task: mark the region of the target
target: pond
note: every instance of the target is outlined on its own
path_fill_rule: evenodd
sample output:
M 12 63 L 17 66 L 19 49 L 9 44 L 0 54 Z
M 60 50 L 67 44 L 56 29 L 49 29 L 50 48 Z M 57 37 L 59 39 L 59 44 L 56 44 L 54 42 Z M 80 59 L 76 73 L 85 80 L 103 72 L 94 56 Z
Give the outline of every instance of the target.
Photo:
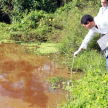
M 53 78 L 51 77 L 59 76 L 63 77 L 67 79 L 70 78 L 70 74 L 66 74 L 68 73 L 65 68 L 62 67 L 57 63 L 49 59 L 48 60 L 48 56 L 40 56 L 27 53 L 24 53 L 25 47 L 15 44 L 1 44 L 0 47 L 0 108 L 57 108 L 57 106 L 61 103 L 66 100 L 66 96 L 68 93 L 68 91 L 66 91 L 60 88 L 56 89 L 52 89 L 52 85 L 46 80 L 49 78 Z M 76 74 L 75 77 L 78 77 L 80 73 L 78 74 Z

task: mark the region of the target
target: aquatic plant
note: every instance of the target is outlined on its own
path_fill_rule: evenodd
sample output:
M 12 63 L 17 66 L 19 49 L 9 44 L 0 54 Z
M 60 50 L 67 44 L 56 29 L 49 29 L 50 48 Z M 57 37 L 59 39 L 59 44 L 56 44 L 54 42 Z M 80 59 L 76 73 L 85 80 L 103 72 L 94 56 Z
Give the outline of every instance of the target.
M 59 76 L 55 76 L 57 77 L 54 77 L 47 79 L 48 82 L 52 84 L 52 89 L 55 89 L 60 88 L 60 82 L 61 82 L 65 81 L 65 78 Z

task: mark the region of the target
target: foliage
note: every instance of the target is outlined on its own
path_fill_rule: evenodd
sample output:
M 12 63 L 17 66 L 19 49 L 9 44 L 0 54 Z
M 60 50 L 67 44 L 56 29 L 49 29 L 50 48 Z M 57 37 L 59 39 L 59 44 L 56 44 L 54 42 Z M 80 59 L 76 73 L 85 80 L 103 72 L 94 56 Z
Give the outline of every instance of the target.
M 82 33 L 83 28 L 80 24 L 80 20 L 82 16 L 82 14 L 86 13 L 86 11 L 80 11 L 78 7 L 75 7 L 75 3 L 77 0 L 64 5 L 65 6 L 60 8 L 53 14 L 49 14 L 44 11 L 30 10 L 26 9 L 26 4 L 22 4 L 26 2 L 24 0 L 22 1 L 13 0 L 12 2 L 10 1 L 5 1 L 1 0 L 2 3 L 5 4 L 15 6 L 11 9 L 10 7 L 11 12 L 12 11 L 9 15 L 10 15 L 14 18 L 13 19 L 12 25 L 11 25 L 8 27 L 6 32 L 9 37 L 10 35 L 10 39 L 22 41 L 44 41 L 53 40 L 59 42 L 57 41 L 61 40 L 60 43 L 64 43 L 63 44 L 61 48 L 61 52 L 63 53 L 69 51 L 67 52 L 73 53 L 73 52 L 81 43 L 81 38 L 83 38 L 84 35 L 86 31 Z M 89 12 L 92 12 L 93 10 L 91 7 L 93 3 L 91 2 L 87 4 L 90 6 Z M 29 2 L 31 1 L 27 0 L 27 7 L 31 7 L 30 6 Z M 18 17 L 19 20 L 16 20 L 16 17 Z M 24 5 L 22 9 L 21 5 Z M 72 18 L 74 14 L 74 18 L 72 20 Z M 78 37 L 80 34 L 81 36 L 80 38 Z M 80 26 L 81 30 L 78 29 Z M 48 1 L 43 1 L 44 3 Z M 21 10 L 25 9 L 24 11 Z M 18 11 L 15 11 L 16 9 Z M 73 47 L 73 49 L 70 48 Z M 29 3 L 29 6 L 28 5 Z M 15 12 L 15 15 L 14 13 Z M 77 35 L 77 38 L 76 36 Z M 64 41 L 65 40 L 67 41 Z
M 27 15 L 31 10 L 33 11 L 37 10 L 41 10 L 45 11 L 49 13 L 50 12 L 55 12 L 58 7 L 57 4 L 58 6 L 58 2 L 61 2 L 59 3 L 61 7 L 61 5 L 63 5 L 65 0 L 31 0 L 33 1 L 29 0 L 0 0 L 0 6 L 1 4 L 0 8 L 1 12 L 5 13 L 3 14 L 8 14 L 8 15 L 11 19 L 13 21 L 21 21 L 19 20 L 25 16 L 22 15 L 26 13 L 24 12 L 27 12 Z M 69 3 L 70 0 L 68 0 Z
M 26 13 L 26 16 L 31 10 L 33 11 L 37 10 L 41 10 L 45 11 L 49 13 L 55 12 L 58 7 L 59 7 L 58 5 L 59 3 L 61 7 L 62 6 L 71 1 L 72 1 L 72 4 L 77 7 L 80 8 L 86 7 L 88 2 L 92 2 L 92 4 L 99 4 L 100 2 L 96 0 L 72 0 L 74 1 L 70 0 L 31 0 L 33 1 L 29 0 L 0 0 L 0 6 L 1 4 L 0 9 L 2 13 L 4 13 L 1 15 L 4 16 L 3 14 L 6 14 L 11 18 L 11 21 L 20 21 L 20 19 L 24 18 L 24 14 Z
M 68 86 L 67 89 L 68 90 L 70 91 L 72 95 L 71 97 L 64 106 L 64 107 L 62 105 L 62 108 L 88 108 L 107 108 L 108 106 L 108 97 L 107 99 L 108 95 L 108 74 L 104 73 L 102 73 L 98 70 L 93 71 L 88 73 L 84 78 L 76 81 L 71 85 L 73 86 Z
M 55 20 L 51 14 L 47 14 L 47 13 L 41 10 L 42 11 L 32 11 L 25 17 L 20 21 L 22 22 L 15 22 L 11 25 L 10 26 L 10 27 L 6 29 L 9 30 L 10 30 L 9 36 L 10 34 L 10 39 L 13 39 L 17 41 L 19 40 L 20 41 L 46 41 L 49 39 L 49 36 L 53 29 L 54 30 L 62 30 L 63 28 L 63 24 L 59 22 L 56 18 Z M 51 36 L 50 37 L 51 39 Z
M 89 49 L 94 49 L 100 51 L 100 48 L 97 42 L 97 41 L 100 37 L 100 34 L 96 34 L 93 38 L 92 40 L 91 38 L 91 41 L 88 45 Z
M 93 3 L 91 4 L 95 5 L 99 4 L 100 6 L 100 1 L 98 0 L 73 0 L 74 5 L 80 8 L 86 7 L 87 5 L 87 3 Z
M 100 53 L 96 50 L 92 50 L 88 51 L 82 51 L 80 55 L 76 58 L 75 57 L 74 68 L 72 69 L 76 70 L 80 69 L 84 70 L 82 71 L 86 73 L 90 71 L 90 72 L 93 71 L 93 73 L 95 69 L 100 69 L 100 71 L 105 71 L 106 69 L 106 65 L 105 58 L 102 59 Z

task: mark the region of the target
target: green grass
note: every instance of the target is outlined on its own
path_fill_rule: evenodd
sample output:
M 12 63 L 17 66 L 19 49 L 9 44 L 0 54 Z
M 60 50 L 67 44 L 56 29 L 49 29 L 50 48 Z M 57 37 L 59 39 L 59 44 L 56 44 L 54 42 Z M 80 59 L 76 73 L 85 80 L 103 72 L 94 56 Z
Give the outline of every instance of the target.
M 69 90 L 71 94 L 67 99 L 67 101 L 59 106 L 59 108 L 107 108 L 108 106 L 108 74 L 106 65 L 106 61 L 105 58 L 102 58 L 99 51 L 94 50 L 90 50 L 92 51 L 83 51 L 76 57 L 74 61 L 73 70 L 76 70 L 81 69 L 83 71 L 84 75 L 83 79 L 82 76 L 79 80 L 73 81 L 72 82 L 72 86 L 68 86 L 67 85 L 66 90 Z M 72 59 L 69 59 L 69 61 L 68 65 L 69 65 L 69 63 L 71 68 Z
M 108 106 L 108 74 L 104 73 L 105 72 L 101 73 L 101 72 L 99 73 L 89 72 L 85 77 L 81 79 L 76 81 L 71 84 L 74 86 L 67 87 L 67 91 L 68 89 L 71 93 L 71 96 L 64 105 L 59 106 L 61 107 L 62 106 L 62 108 L 107 108 Z
M 11 43 L 17 43 L 13 40 L 9 40 L 3 39 L 0 41 L 0 44 Z

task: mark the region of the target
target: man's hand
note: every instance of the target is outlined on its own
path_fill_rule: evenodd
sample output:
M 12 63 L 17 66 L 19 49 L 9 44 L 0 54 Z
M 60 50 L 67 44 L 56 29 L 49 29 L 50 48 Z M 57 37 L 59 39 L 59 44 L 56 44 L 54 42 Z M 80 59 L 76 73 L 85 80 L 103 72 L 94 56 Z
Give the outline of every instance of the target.
M 79 54 L 82 49 L 78 49 L 75 53 L 74 51 L 74 58 Z

